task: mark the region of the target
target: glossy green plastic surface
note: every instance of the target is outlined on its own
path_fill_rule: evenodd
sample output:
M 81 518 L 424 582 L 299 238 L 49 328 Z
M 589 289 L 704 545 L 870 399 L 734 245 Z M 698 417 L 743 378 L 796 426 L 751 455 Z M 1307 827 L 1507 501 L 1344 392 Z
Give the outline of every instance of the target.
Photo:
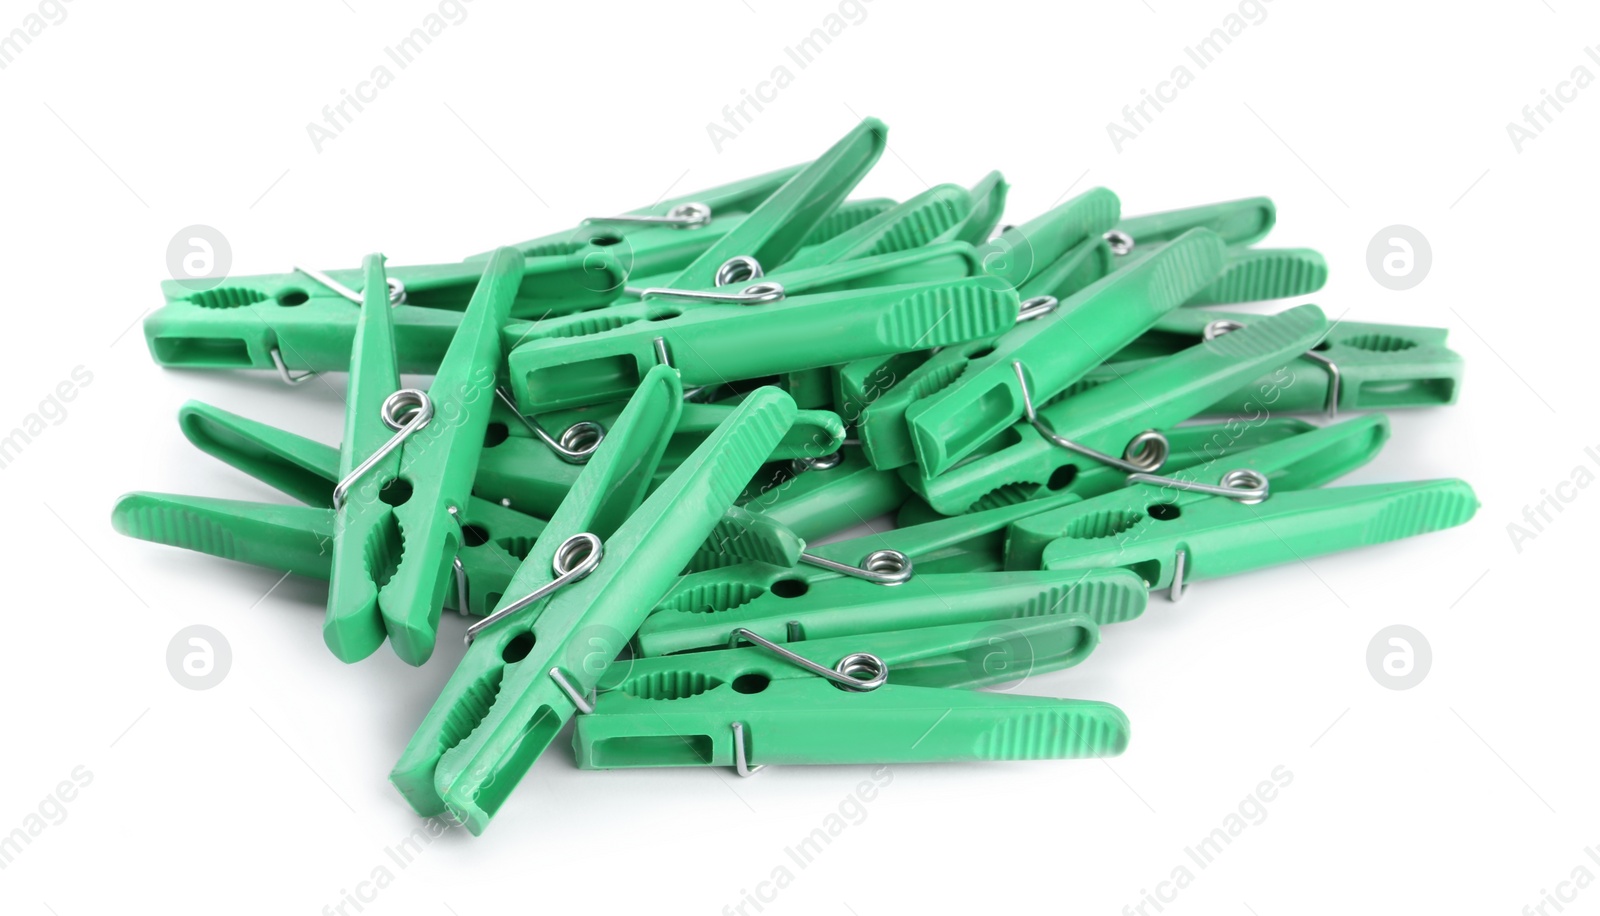
M 1122 218 L 1114 228 L 1133 237 L 1136 252 L 1139 248 L 1171 241 L 1194 228 L 1206 228 L 1216 233 L 1230 246 L 1249 246 L 1265 237 L 1276 224 L 1275 204 L 1268 197 L 1255 197 Z
M 579 718 L 573 743 L 580 768 L 735 765 L 734 740 L 743 740 L 742 755 L 749 765 L 794 764 L 888 763 L 1103 757 L 1121 753 L 1128 741 L 1127 716 L 1110 704 L 958 689 L 976 684 L 1013 682 L 1029 675 L 1077 664 L 1095 645 L 1095 627 L 1083 618 L 1057 617 L 1007 623 L 938 627 L 801 643 L 790 648 L 817 664 L 830 667 L 850 653 L 871 652 L 887 665 L 888 683 L 867 692 L 843 690 L 812 673 L 755 647 L 700 653 L 684 658 L 634 660 L 628 673 L 597 697 L 594 714 Z
M 864 198 L 847 200 L 817 223 L 801 244 L 803 248 L 823 243 L 897 205 L 897 201 L 885 198 Z
M 1260 472 L 1268 481 L 1271 493 L 1317 488 L 1371 461 L 1389 438 L 1389 420 L 1379 413 L 1312 430 L 1255 448 L 1237 451 L 1193 467 L 1166 472 L 1171 479 L 1217 485 L 1227 473 L 1241 468 Z M 1041 569 L 1045 547 L 1051 542 L 1094 523 L 1086 521 L 1080 503 L 1029 515 L 1011 525 L 1005 546 L 1005 567 L 1012 569 Z M 1126 495 L 1135 502 L 1147 501 L 1153 489 L 1161 489 L 1166 503 L 1180 509 L 1211 497 L 1203 493 L 1175 488 L 1153 488 L 1148 485 Z M 1096 505 L 1113 500 L 1092 499 Z
M 951 237 L 962 227 L 974 208 L 968 190 L 955 185 L 938 185 L 896 206 L 821 244 L 802 249 L 782 265 L 788 270 L 821 266 L 862 257 L 892 253 L 920 247 Z
M 1195 416 L 1211 404 L 1269 368 L 1283 365 L 1315 344 L 1326 331 L 1325 317 L 1315 306 L 1305 305 L 1259 320 L 1248 327 L 1199 344 L 1124 377 L 1122 384 L 1095 387 L 1040 409 L 1039 415 L 1061 437 L 1107 454 L 1121 455 L 1132 438 L 1145 430 L 1162 429 Z M 1069 466 L 1077 468 L 1094 462 L 1052 444 L 1029 423 L 1017 423 L 986 450 L 939 476 L 927 478 L 906 467 L 899 472 L 932 507 L 944 514 L 958 514 L 991 490 L 1016 484 L 1044 481 Z M 1265 413 L 1259 409 L 1244 419 L 1258 421 Z
M 1182 505 L 1175 511 L 1163 507 L 1176 504 L 1169 489 L 1144 484 L 1073 506 L 1079 517 L 1067 525 L 1068 535 L 1047 544 L 1042 562 L 1048 569 L 1078 571 L 1111 568 L 1132 570 L 1153 589 L 1171 586 L 1179 552 L 1184 555 L 1184 580 L 1191 581 L 1235 574 L 1446 529 L 1469 521 L 1479 504 L 1470 486 L 1459 479 L 1276 492 L 1259 505 L 1245 505 L 1228 497 L 1214 496 Z
M 839 450 L 839 462 L 830 466 L 813 466 L 799 470 L 789 465 L 774 467 L 770 465 L 747 486 L 739 503 L 744 509 L 776 519 L 807 541 L 828 536 L 892 511 L 910 494 L 906 486 L 893 472 L 880 471 L 871 467 L 857 449 L 847 446 Z
M 722 517 L 738 491 L 794 422 L 793 400 L 776 388 L 752 393 L 713 436 L 604 541 L 604 554 L 594 572 L 556 592 L 530 622 L 501 621 L 498 628 L 531 634 L 531 645 L 523 644 L 506 662 L 496 691 L 484 684 L 471 698 L 466 720 L 454 724 L 459 740 L 442 753 L 431 773 L 434 795 L 474 833 L 481 832 L 535 760 L 578 709 L 551 673 L 558 670 L 581 696 L 592 691 L 644 617 Z M 432 806 L 426 796 L 407 791 L 408 799 L 425 814 Z M 403 791 L 416 782 L 397 768 L 393 778 Z
M 1004 210 L 1009 191 L 1009 186 L 1000 171 L 991 171 L 969 189 L 969 197 L 972 203 L 972 208 L 963 223 L 955 232 L 955 238 L 975 246 L 985 243 L 1000 223 Z
M 1005 227 L 995 239 L 980 247 L 987 272 L 999 282 L 1014 289 L 1020 289 L 1073 248 L 1111 228 L 1120 214 L 1120 202 L 1115 194 L 1104 188 L 1094 188 L 1021 225 Z

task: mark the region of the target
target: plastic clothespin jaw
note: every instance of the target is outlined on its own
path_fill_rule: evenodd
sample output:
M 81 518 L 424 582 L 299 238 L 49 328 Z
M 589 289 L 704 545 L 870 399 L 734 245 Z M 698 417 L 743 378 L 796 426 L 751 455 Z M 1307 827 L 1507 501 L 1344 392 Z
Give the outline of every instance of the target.
M 1064 617 L 926 628 L 779 647 L 769 643 L 673 658 L 637 659 L 596 698 L 594 714 L 580 718 L 573 742 L 581 769 L 656 766 L 735 766 L 743 776 L 766 764 L 830 764 L 1111 757 L 1126 748 L 1129 722 L 1120 710 L 1100 702 L 1039 698 L 959 688 L 1021 680 L 1032 674 L 1076 664 L 1093 646 L 1095 628 L 1086 618 Z
M 743 587 L 682 589 L 673 593 L 672 603 L 646 618 L 634 641 L 638 654 L 652 657 L 724 645 L 733 627 L 741 627 L 774 642 L 783 643 L 932 625 L 1006 620 L 1023 617 L 1066 614 L 1085 616 L 1102 626 L 1139 617 L 1147 601 L 1146 587 L 1138 577 L 1118 569 L 1110 576 L 1073 571 L 1062 575 L 1044 571 L 912 575 L 904 584 L 890 588 L 860 577 L 842 576 L 809 582 L 800 576 L 780 578 L 764 589 L 759 580 L 734 583 Z
M 325 641 L 340 659 L 353 662 L 372 653 L 387 635 L 401 659 L 420 666 L 431 654 L 455 556 L 462 542 L 460 511 L 469 498 L 503 360 L 501 333 L 521 278 L 523 255 L 508 247 L 486 262 L 479 286 L 428 392 L 400 388 L 392 321 L 386 301 L 368 295 L 352 355 L 345 441 L 341 451 L 341 479 L 333 499 L 338 514 Z M 368 259 L 368 289 L 383 289 L 381 257 Z
M 1186 582 L 1224 576 L 1450 528 L 1469 521 L 1479 504 L 1470 486 L 1459 479 L 1346 487 L 1274 493 L 1256 505 L 1227 496 L 1211 496 L 1180 507 L 1165 488 L 1138 486 L 1072 507 L 1082 515 L 1067 526 L 1068 534 L 1048 544 L 1042 553 L 1045 568 L 1081 571 L 1117 567 L 1134 571 L 1153 589 L 1169 589 L 1173 600 L 1181 597 Z
M 1320 428 L 1312 427 L 1296 435 L 1243 450 L 1233 450 L 1204 463 L 1180 469 L 1172 468 L 1160 475 L 1136 474 L 1127 478 L 1128 488 L 1023 517 L 1010 525 L 1005 545 L 1005 567 L 1009 569 L 1041 569 L 1045 549 L 1049 543 L 1094 524 L 1085 518 L 1099 518 L 1092 509 L 1087 515 L 1081 507 L 1087 504 L 1143 508 L 1157 489 L 1169 505 L 1181 512 L 1189 504 L 1219 495 L 1257 505 L 1269 494 L 1317 488 L 1373 460 L 1389 437 L 1389 420 L 1379 413 Z
M 712 436 L 590 555 L 598 557 L 591 572 L 554 593 L 533 620 L 509 623 L 523 638 L 517 651 L 506 659 L 497 690 L 484 702 L 486 684 L 467 700 L 450 733 L 460 739 L 442 753 L 429 775 L 404 766 L 392 777 L 419 812 L 432 815 L 449 809 L 475 833 L 481 832 L 518 781 L 571 716 L 590 708 L 586 698 L 641 622 L 724 515 L 739 490 L 794 422 L 794 401 L 775 388 L 754 391 Z M 417 787 L 430 782 L 431 793 Z
M 1057 474 L 1076 475 L 1082 466 L 1106 465 L 1127 473 L 1160 471 L 1171 453 L 1171 442 L 1159 431 L 1195 416 L 1212 403 L 1273 366 L 1281 366 L 1316 343 L 1326 331 L 1326 319 L 1316 306 L 1304 305 L 1265 318 L 1246 329 L 1209 340 L 1125 377 L 1121 385 L 1093 387 L 1042 408 L 1025 403 L 1026 422 L 1015 425 L 990 448 L 931 479 L 905 467 L 899 472 L 938 512 L 957 515 L 989 491 L 1042 481 Z M 1268 410 L 1257 405 L 1247 422 L 1263 420 Z M 1018 382 L 1026 382 L 1025 373 L 1018 369 Z M 1063 462 L 1063 453 L 1078 459 Z

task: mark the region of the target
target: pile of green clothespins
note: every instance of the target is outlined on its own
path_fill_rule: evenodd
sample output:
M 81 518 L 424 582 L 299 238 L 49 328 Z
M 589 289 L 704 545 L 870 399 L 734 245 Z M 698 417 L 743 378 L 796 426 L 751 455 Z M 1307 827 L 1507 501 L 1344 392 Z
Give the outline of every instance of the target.
M 1138 617 L 1153 589 L 1180 596 L 1184 583 L 1461 525 L 1478 506 L 1470 487 L 1457 479 L 1324 489 L 1322 485 L 1372 459 L 1389 434 L 1382 413 L 1319 426 L 1290 416 L 1446 404 L 1456 399 L 1462 366 L 1438 329 L 1329 322 L 1313 304 L 1265 316 L 1196 308 L 1306 295 L 1321 288 L 1327 268 L 1315 251 L 1253 247 L 1275 223 L 1272 202 L 1260 198 L 1124 219 L 1115 194 L 1097 188 L 996 234 L 1008 186 L 994 173 L 970 190 L 945 184 L 904 202 L 845 199 L 885 149 L 886 127 L 869 118 L 814 162 L 651 206 L 453 264 L 390 268 L 375 254 L 360 269 L 229 278 L 214 289 L 174 283 L 145 330 L 155 360 L 167 366 L 275 369 L 291 384 L 325 372 L 349 372 L 345 434 L 337 449 L 197 402 L 181 409 L 181 430 L 197 447 L 282 490 L 302 506 L 138 493 L 120 499 L 113 520 L 128 535 L 330 581 L 325 641 L 339 659 L 354 663 L 388 643 L 411 665 L 431 656 L 443 607 L 473 615 L 467 653 L 390 776 L 420 814 L 453 816 L 478 833 L 570 718 L 582 768 L 981 760 L 1107 756 L 1126 747 L 1128 719 L 1111 704 L 971 690 L 1083 661 L 1104 625 Z M 895 528 L 817 547 L 815 542 L 896 512 Z M 400 372 L 432 374 L 429 390 L 401 389 Z

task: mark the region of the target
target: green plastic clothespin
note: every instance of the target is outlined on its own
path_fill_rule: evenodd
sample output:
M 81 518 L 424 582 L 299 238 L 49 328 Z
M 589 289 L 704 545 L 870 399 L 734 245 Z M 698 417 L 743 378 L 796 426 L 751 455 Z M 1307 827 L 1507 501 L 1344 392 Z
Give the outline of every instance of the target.
M 343 371 L 347 367 L 365 289 L 362 270 L 296 271 L 291 273 L 230 278 L 220 287 L 196 292 L 173 280 L 162 284 L 168 303 L 145 319 L 144 330 L 150 352 L 159 365 L 187 368 L 276 369 L 290 382 L 300 381 L 291 372 Z M 394 310 L 396 347 L 402 372 L 435 372 L 483 270 L 481 262 L 388 268 L 384 290 Z M 581 311 L 609 304 L 621 293 L 625 276 L 614 256 L 599 249 L 581 259 L 560 256 L 527 258 L 510 314 L 533 316 Z
M 683 590 L 644 621 L 633 641 L 640 655 L 657 656 L 726 645 L 735 629 L 743 629 L 778 643 L 784 643 L 935 625 L 1007 620 L 1048 615 L 1086 616 L 1100 626 L 1133 619 L 1143 612 L 1148 596 L 1143 580 L 1125 570 L 1098 570 L 1069 572 L 1031 571 L 913 575 L 902 584 L 890 585 L 855 576 L 837 576 L 812 582 L 801 576 L 780 578 L 765 587 L 765 578 L 750 567 L 739 567 L 749 577 L 722 589 Z
M 523 256 L 508 247 L 487 262 L 477 291 L 427 393 L 401 388 L 392 320 L 386 295 L 367 295 L 351 359 L 345 435 L 341 448 L 340 481 L 332 495 L 337 519 L 325 640 L 338 658 L 353 662 L 373 653 L 387 635 L 401 659 L 420 666 L 432 652 L 453 556 L 463 537 L 459 511 L 469 498 L 503 358 L 500 333 L 520 281 Z M 367 259 L 367 290 L 385 290 L 382 256 Z
M 1206 414 L 1234 412 L 1251 393 L 1275 384 L 1283 396 L 1269 406 L 1278 413 L 1328 413 L 1330 417 L 1341 411 L 1451 405 L 1458 398 L 1464 367 L 1462 357 L 1446 346 L 1447 329 L 1339 321 L 1332 326 L 1325 341 L 1292 365 L 1295 383 L 1287 385 L 1263 376 L 1213 404 Z M 1097 368 L 1086 378 L 1101 385 L 1148 364 L 1142 361 L 1161 357 L 1201 340 L 1260 319 L 1259 315 L 1209 310 L 1181 310 L 1161 317 L 1148 333 L 1118 353 L 1111 364 Z
M 676 582 L 656 610 L 725 610 L 773 591 L 795 596 L 813 584 L 849 575 L 882 585 L 901 585 L 914 575 L 943 572 L 990 572 L 1003 570 L 1005 558 L 1004 540 L 1008 526 L 1027 516 L 1079 501 L 1076 494 L 1062 493 L 1023 503 L 928 522 L 809 548 L 799 557 L 693 569 Z
M 593 555 L 593 543 L 607 544 L 644 499 L 658 463 L 682 409 L 682 389 L 670 369 L 652 369 L 619 416 L 614 427 L 583 468 L 540 539 L 516 571 L 491 616 L 470 630 L 468 649 L 393 769 L 391 780 L 419 813 L 430 816 L 445 811 L 446 800 L 435 780 L 442 757 L 482 720 L 511 667 L 527 656 L 534 638 L 530 625 L 548 603 L 551 592 L 568 586 Z
M 542 751 L 576 712 L 590 709 L 587 697 L 638 625 L 725 513 L 737 492 L 791 426 L 795 411 L 791 398 L 774 388 L 752 393 L 713 436 L 606 539 L 583 531 L 558 545 L 551 563 L 566 558 L 553 582 L 567 579 L 531 620 L 485 618 L 486 634 L 498 628 L 507 648 L 500 650 L 501 667 L 492 696 L 474 681 L 456 707 L 436 707 L 430 718 L 441 715 L 455 742 L 411 747 L 423 755 L 439 754 L 436 765 L 413 767 L 404 759 L 392 778 L 422 814 L 451 810 L 473 833 L 480 833 Z M 547 529 L 546 541 L 567 530 L 564 518 L 556 518 Z M 602 461 L 608 445 L 602 444 L 586 471 Z M 667 374 L 656 370 L 648 376 L 657 387 Z M 586 576 L 573 575 L 587 565 Z
M 1211 483 L 1220 486 L 1225 479 L 1230 486 L 1252 495 L 1258 491 L 1278 493 L 1316 488 L 1371 461 L 1389 437 L 1389 423 L 1383 415 L 1375 414 L 1322 428 L 1313 428 L 1298 435 L 1245 450 L 1236 450 L 1197 466 L 1169 471 L 1172 481 Z M 1012 569 L 1041 569 L 1045 547 L 1051 542 L 1087 525 L 1081 502 L 1022 517 L 1010 526 L 1005 547 L 1005 567 Z M 1184 489 L 1176 485 L 1164 493 L 1169 503 L 1179 511 L 1189 504 L 1216 494 L 1212 491 Z M 1151 493 L 1147 486 L 1125 495 L 1136 500 L 1147 500 Z M 1109 496 L 1119 498 L 1124 495 L 1114 491 Z M 1102 504 L 1099 498 L 1088 501 Z
M 1460 479 L 1358 486 L 1272 493 L 1257 505 L 1237 485 L 1215 480 L 1184 480 L 1182 473 L 1172 478 L 1234 491 L 1232 495 L 1209 495 L 1194 502 L 1177 503 L 1170 491 L 1179 484 L 1139 485 L 1077 505 L 1064 535 L 1043 548 L 1043 565 L 1050 569 L 1079 572 L 1116 567 L 1133 571 L 1153 589 L 1168 588 L 1174 601 L 1182 595 L 1186 582 L 1224 576 L 1437 531 L 1466 523 L 1479 506 L 1471 487 Z
M 1084 618 L 1066 616 L 994 624 L 936 627 L 807 642 L 783 648 L 766 643 L 681 657 L 640 659 L 597 696 L 594 713 L 580 718 L 573 740 L 579 766 L 584 769 L 651 766 L 733 766 L 744 776 L 767 764 L 885 763 L 1102 757 L 1121 753 L 1128 741 L 1128 720 L 1117 707 L 1098 702 L 1030 697 L 957 688 L 1005 682 L 1079 663 L 1096 644 L 1096 628 Z
M 1169 471 L 1185 469 L 1223 456 L 1277 442 L 1318 428 L 1301 419 L 1259 416 L 1251 420 L 1233 419 L 1223 423 L 1193 424 L 1161 430 L 1170 447 L 1163 469 Z M 971 499 L 963 513 L 968 515 L 1003 506 L 1041 502 L 1053 495 L 1069 494 L 1086 499 L 1125 487 L 1126 472 L 1110 465 L 1082 463 L 1064 451 L 1057 460 L 1064 462 L 1054 467 L 1041 466 L 1042 478 L 1016 481 L 988 491 L 975 487 L 952 493 L 950 498 L 958 502 Z M 896 524 L 902 527 L 918 525 L 949 516 L 938 512 L 920 496 L 913 494 L 896 512 Z
M 1192 417 L 1229 392 L 1273 366 L 1280 366 L 1312 347 L 1326 331 L 1326 320 L 1318 308 L 1307 304 L 1258 321 L 1246 328 L 1199 344 L 1124 378 L 1122 384 L 1091 388 L 1038 410 L 1025 403 L 1026 422 L 1017 424 L 991 446 L 939 476 L 927 478 L 906 467 L 899 471 L 908 484 L 942 514 L 957 514 L 990 491 L 1019 483 L 1038 483 L 1058 474 L 1075 474 L 1082 463 L 1109 465 L 1127 472 L 1160 470 L 1171 448 L 1160 430 Z M 1270 413 L 1258 404 L 1240 415 L 1239 424 L 1255 423 Z
M 1054 306 L 1054 310 L 1001 336 L 984 354 L 973 358 L 966 349 L 950 348 L 937 355 L 927 364 L 953 376 L 953 383 L 916 401 L 905 410 L 920 467 L 927 477 L 944 472 L 1024 416 L 1023 385 L 1040 403 L 1055 396 L 1134 339 L 1164 314 L 1179 307 L 1189 295 L 1209 284 L 1221 269 L 1223 242 L 1213 233 L 1199 228 L 1179 238 L 1140 265 L 1110 275 Z
M 779 288 L 769 304 L 703 305 L 690 311 L 662 303 L 649 319 L 582 337 L 533 337 L 510 353 L 510 366 L 520 408 L 531 413 L 613 399 L 635 386 L 644 369 L 666 357 L 690 387 L 819 368 L 850 360 L 926 347 L 948 345 L 995 334 L 1014 323 L 1018 306 L 1015 292 L 990 288 L 982 277 L 965 280 L 899 285 L 783 299 Z

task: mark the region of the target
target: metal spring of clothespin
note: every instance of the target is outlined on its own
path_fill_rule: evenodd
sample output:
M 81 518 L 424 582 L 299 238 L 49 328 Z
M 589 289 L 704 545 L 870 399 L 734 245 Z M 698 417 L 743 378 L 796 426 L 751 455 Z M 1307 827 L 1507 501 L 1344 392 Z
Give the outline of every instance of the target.
M 1147 430 L 1136 435 L 1127 444 L 1123 458 L 1118 458 L 1069 440 L 1059 435 L 1038 415 L 1021 361 L 1013 361 L 1012 366 L 1017 376 L 1023 401 L 1025 418 L 1041 436 L 1056 446 L 1130 473 L 1145 473 L 1157 470 L 1164 464 L 1170 452 L 1170 444 L 1163 434 L 1155 430 Z
M 846 655 L 832 668 L 819 665 L 743 627 L 734 629 L 729 639 L 729 648 L 737 648 L 741 641 L 746 641 L 792 664 L 826 679 L 839 689 L 854 692 L 868 692 L 876 689 L 888 681 L 889 666 L 879 657 L 870 653 L 859 652 Z M 734 747 L 736 772 L 742 777 L 748 777 L 762 770 L 762 766 L 750 767 L 748 761 L 748 752 L 745 746 L 743 723 L 736 721 L 731 725 Z

